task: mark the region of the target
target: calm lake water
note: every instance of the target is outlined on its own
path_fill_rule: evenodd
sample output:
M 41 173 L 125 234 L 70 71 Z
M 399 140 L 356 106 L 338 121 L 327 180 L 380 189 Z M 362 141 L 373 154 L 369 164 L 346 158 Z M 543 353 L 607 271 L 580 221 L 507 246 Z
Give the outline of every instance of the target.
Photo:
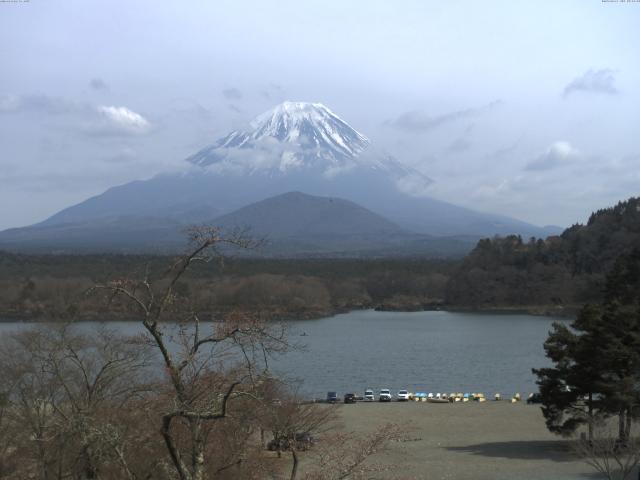
M 488 396 L 500 391 L 504 397 L 519 391 L 523 395 L 536 390 L 535 380 L 530 368 L 549 365 L 544 355 L 543 344 L 553 321 L 560 319 L 517 314 L 461 313 L 435 311 L 406 313 L 402 312 L 378 312 L 369 310 L 352 312 L 322 319 L 287 322 L 292 340 L 305 346 L 304 351 L 295 351 L 277 359 L 272 364 L 273 370 L 292 379 L 303 379 L 301 390 L 308 396 L 323 398 L 330 389 L 341 394 L 352 391 L 361 394 L 365 388 L 390 388 L 394 391 L 405 388 L 411 391 L 438 392 L 483 392 Z M 126 333 L 135 333 L 141 329 L 138 323 L 114 322 L 109 325 Z M 8 322 L 0 324 L 0 335 L 11 330 L 34 327 L 34 324 Z

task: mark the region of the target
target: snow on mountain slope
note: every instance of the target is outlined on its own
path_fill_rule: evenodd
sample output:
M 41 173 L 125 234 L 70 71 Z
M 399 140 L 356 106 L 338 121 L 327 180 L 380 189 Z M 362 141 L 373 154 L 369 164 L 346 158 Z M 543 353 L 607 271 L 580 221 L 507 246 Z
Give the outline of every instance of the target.
M 325 106 L 319 103 L 295 102 L 287 101 L 253 119 L 248 130 L 236 130 L 190 157 L 186 160 L 211 172 L 224 173 L 283 175 L 295 170 L 314 170 L 328 178 L 356 169 L 362 168 L 380 171 L 393 176 L 398 181 L 409 176 L 414 183 L 421 183 L 425 186 L 432 182 L 429 178 L 414 170 L 404 166 L 392 157 L 384 154 L 373 148 L 368 138 L 356 130 Z
M 340 156 L 348 158 L 355 158 L 370 145 L 369 139 L 354 129 L 325 106 L 319 103 L 293 102 L 285 102 L 257 117 L 251 124 L 254 130 L 251 137 L 255 140 L 268 136 L 273 137 L 282 142 L 297 142 L 306 148 L 328 148 Z

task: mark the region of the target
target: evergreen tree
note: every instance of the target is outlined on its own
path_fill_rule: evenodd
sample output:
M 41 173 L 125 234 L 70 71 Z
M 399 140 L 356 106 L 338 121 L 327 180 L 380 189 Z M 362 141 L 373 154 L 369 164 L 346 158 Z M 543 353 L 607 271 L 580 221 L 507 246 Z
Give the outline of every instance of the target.
M 607 327 L 601 329 L 601 343 L 603 347 L 600 353 L 603 375 L 603 402 L 608 412 L 618 415 L 619 431 L 619 441 L 626 443 L 629 439 L 632 419 L 638 417 L 640 404 L 640 250 L 635 249 L 631 254 L 619 257 L 607 279 L 601 323 Z
M 545 344 L 546 355 L 554 363 L 553 367 L 534 370 L 543 400 L 542 409 L 549 431 L 565 435 L 573 433 L 581 424 L 589 426 L 589 438 L 591 440 L 593 423 L 599 417 L 618 416 L 620 442 L 625 443 L 629 440 L 632 419 L 640 415 L 640 250 L 635 250 L 631 254 L 619 257 L 607 279 L 604 301 L 598 306 L 586 305 L 570 327 L 556 323 Z
M 598 322 L 600 315 L 598 307 L 586 306 L 570 328 L 560 323 L 555 323 L 544 346 L 547 357 L 554 363 L 554 367 L 537 369 L 532 370 L 538 377 L 538 383 L 542 397 L 542 409 L 548 429 L 552 432 L 564 435 L 571 435 L 580 425 L 588 425 L 590 439 L 592 437 L 594 420 L 603 413 L 598 389 L 601 384 L 600 371 L 597 353 L 598 337 L 592 333 Z

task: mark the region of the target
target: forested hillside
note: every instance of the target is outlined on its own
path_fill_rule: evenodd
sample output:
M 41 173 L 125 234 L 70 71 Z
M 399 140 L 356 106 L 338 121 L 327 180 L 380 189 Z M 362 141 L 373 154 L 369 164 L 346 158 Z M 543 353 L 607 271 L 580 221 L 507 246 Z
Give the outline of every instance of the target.
M 586 225 L 577 224 L 567 229 L 559 236 L 549 237 L 545 240 L 532 238 L 526 241 L 517 236 L 481 240 L 455 271 L 449 281 L 447 287 L 446 300 L 448 304 L 481 308 L 485 307 L 554 306 L 559 308 L 573 307 L 589 301 L 598 301 L 602 295 L 605 276 L 619 256 L 640 247 L 640 198 L 631 198 L 610 208 L 599 210 L 591 215 Z

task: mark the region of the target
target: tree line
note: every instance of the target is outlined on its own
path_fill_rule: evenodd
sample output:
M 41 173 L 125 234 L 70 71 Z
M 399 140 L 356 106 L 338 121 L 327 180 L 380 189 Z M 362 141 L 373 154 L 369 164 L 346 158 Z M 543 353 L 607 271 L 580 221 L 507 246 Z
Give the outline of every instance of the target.
M 364 260 L 342 259 L 266 259 L 226 258 L 223 264 L 194 265 L 188 278 L 181 278 L 174 288 L 198 306 L 199 311 L 213 315 L 237 309 L 252 310 L 274 318 L 316 318 L 347 310 L 385 306 L 400 309 L 421 309 L 426 305 L 443 303 L 447 278 L 455 263 L 449 260 L 419 259 L 376 259 Z M 125 304 L 112 304 L 108 310 L 93 297 L 82 294 L 95 283 L 131 274 L 159 276 L 170 257 L 112 255 L 40 256 L 0 253 L 0 316 L 67 320 L 75 318 L 127 318 L 131 313 Z
M 453 272 L 447 284 L 445 297 L 448 304 L 480 308 L 494 306 L 555 306 L 556 311 L 563 309 L 577 309 L 583 304 L 594 299 L 602 299 L 606 275 L 613 267 L 619 255 L 631 252 L 640 242 L 640 198 L 631 198 L 613 207 L 593 212 L 586 225 L 577 224 L 565 230 L 561 235 L 540 239 L 533 238 L 525 240 L 518 236 L 481 240 L 474 249 Z

